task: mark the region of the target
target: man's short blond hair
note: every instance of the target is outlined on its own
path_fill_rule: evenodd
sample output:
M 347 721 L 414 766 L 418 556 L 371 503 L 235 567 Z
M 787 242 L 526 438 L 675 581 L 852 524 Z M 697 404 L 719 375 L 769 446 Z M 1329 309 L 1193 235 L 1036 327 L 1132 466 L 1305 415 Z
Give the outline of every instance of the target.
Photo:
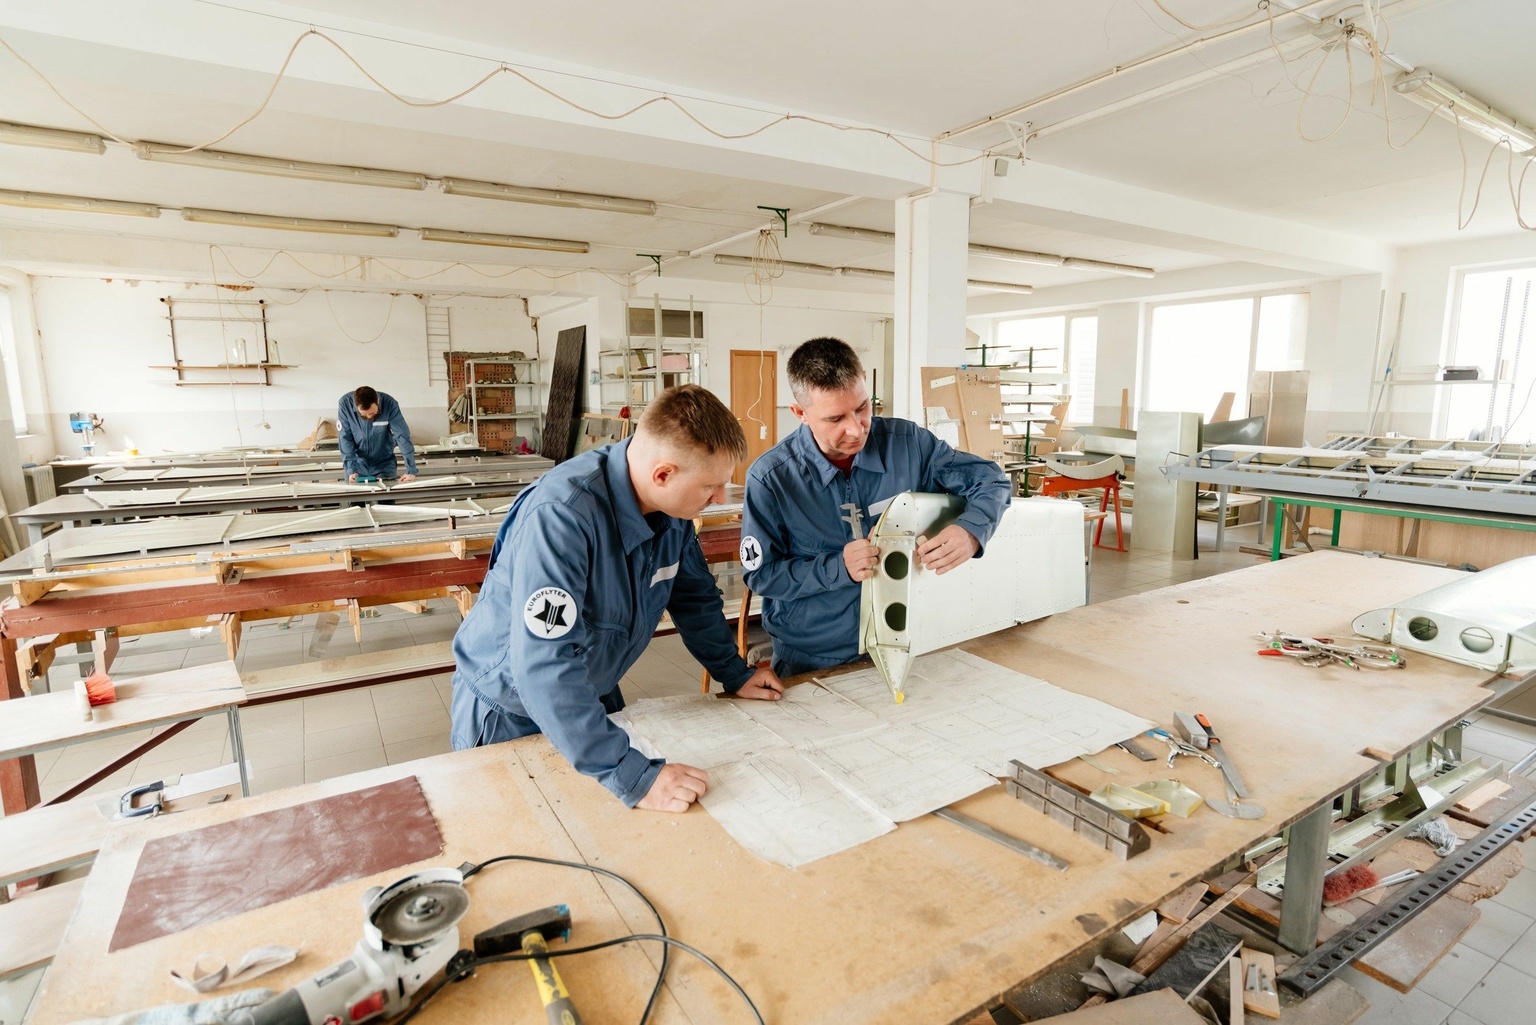
M 739 421 L 724 403 L 710 391 L 698 385 L 688 384 L 667 389 L 646 407 L 636 429 L 652 439 L 673 446 L 711 455 L 729 454 L 738 462 L 746 460 L 748 453 L 747 442 Z

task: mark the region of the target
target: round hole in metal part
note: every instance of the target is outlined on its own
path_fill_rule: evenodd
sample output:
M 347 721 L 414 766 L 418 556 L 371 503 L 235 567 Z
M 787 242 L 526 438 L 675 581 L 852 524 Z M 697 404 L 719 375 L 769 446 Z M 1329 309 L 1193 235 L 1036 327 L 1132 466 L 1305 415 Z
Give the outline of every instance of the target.
M 899 632 L 905 630 L 907 611 L 906 604 L 897 602 L 887 606 L 884 615 L 885 620 L 891 629 Z
M 1410 634 L 1414 639 L 1421 641 L 1428 641 L 1434 639 L 1438 633 L 1438 626 L 1434 621 L 1424 616 L 1418 616 L 1410 619 L 1407 627 Z
M 1461 633 L 1460 640 L 1463 647 L 1475 653 L 1484 653 L 1490 651 L 1494 645 L 1494 639 L 1490 632 L 1480 627 L 1470 627 Z
M 909 560 L 904 552 L 897 550 L 893 550 L 886 555 L 884 562 L 885 574 L 892 579 L 897 580 L 905 578 L 909 570 Z

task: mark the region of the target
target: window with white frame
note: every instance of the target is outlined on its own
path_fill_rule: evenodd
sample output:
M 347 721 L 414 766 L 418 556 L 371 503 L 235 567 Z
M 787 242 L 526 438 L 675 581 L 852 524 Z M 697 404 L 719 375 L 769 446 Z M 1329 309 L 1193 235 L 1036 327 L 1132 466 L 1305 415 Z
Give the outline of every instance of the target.
M 1094 312 L 1010 319 L 998 322 L 995 341 L 1010 353 L 1009 360 L 1021 366 L 1029 365 L 1031 358 L 1036 369 L 1067 372 L 1069 383 L 1059 391 L 1071 399 L 1066 418 L 1068 423 L 1092 423 L 1094 408 L 1094 389 L 1097 341 L 1097 316 Z
M 24 435 L 28 429 L 19 369 L 16 356 L 15 336 L 11 298 L 7 290 L 0 288 L 0 357 L 3 361 L 16 435 Z
M 1209 418 L 1226 392 L 1234 393 L 1233 415 L 1243 416 L 1252 371 L 1302 369 L 1308 306 L 1307 293 L 1279 294 L 1153 305 L 1148 335 L 1142 408 L 1163 411 L 1197 412 Z
M 1536 266 L 1516 269 L 1467 273 L 1462 276 L 1454 334 L 1447 364 L 1477 369 L 1477 381 L 1442 381 L 1439 429 L 1446 438 L 1506 439 L 1523 444 L 1536 440 L 1536 411 L 1532 410 L 1532 394 L 1536 387 L 1536 300 Z

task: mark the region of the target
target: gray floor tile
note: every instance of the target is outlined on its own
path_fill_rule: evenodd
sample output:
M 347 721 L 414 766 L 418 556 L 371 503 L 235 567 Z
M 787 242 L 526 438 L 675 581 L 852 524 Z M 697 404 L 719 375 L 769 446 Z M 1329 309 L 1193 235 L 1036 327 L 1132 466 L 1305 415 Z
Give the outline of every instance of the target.
M 1496 964 L 1483 980 L 1456 1007 L 1483 1025 L 1513 1025 L 1531 1021 L 1536 1007 L 1536 977 L 1524 973 L 1506 964 Z
M 1478 921 L 1460 942 L 1495 959 L 1502 959 L 1510 949 L 1529 929 L 1533 921 L 1531 917 L 1491 900 L 1483 900 L 1476 905 L 1481 913 Z
M 1404 995 L 1352 968 L 1346 969 L 1341 977 L 1360 992 L 1369 1003 L 1368 1010 L 1354 1025 L 1441 1025 L 1453 1007 L 1418 988 Z
M 1496 959 L 1462 944 L 1458 944 L 1443 957 L 1419 983 L 1417 989 L 1453 1007 L 1457 1006 L 1466 995 L 1470 993 L 1496 963 Z
M 1525 915 L 1536 918 L 1536 868 L 1527 865 L 1521 872 L 1508 882 L 1503 890 L 1491 899 Z

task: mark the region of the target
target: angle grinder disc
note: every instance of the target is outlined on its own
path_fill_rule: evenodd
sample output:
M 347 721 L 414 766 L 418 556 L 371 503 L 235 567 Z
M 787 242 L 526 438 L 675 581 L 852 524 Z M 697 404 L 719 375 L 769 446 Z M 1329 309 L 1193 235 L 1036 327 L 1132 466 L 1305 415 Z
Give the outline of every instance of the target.
M 467 890 L 459 883 L 434 881 L 406 890 L 389 899 L 373 913 L 372 922 L 385 942 L 397 945 L 405 945 L 422 942 L 440 934 L 457 923 L 467 912 L 469 905 Z

